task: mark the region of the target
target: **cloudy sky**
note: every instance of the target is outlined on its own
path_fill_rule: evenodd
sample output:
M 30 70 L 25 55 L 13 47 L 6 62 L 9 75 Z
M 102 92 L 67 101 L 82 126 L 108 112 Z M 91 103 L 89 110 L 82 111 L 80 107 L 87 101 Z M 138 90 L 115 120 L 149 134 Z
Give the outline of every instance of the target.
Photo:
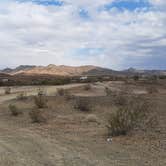
M 97 65 L 114 69 L 123 69 L 129 67 L 155 69 L 166 69 L 166 0 L 0 0 L 0 68 L 9 67 L 14 67 L 21 64 L 25 64 L 46 65 L 50 64 L 65 65 L 84 65 L 88 64 Z

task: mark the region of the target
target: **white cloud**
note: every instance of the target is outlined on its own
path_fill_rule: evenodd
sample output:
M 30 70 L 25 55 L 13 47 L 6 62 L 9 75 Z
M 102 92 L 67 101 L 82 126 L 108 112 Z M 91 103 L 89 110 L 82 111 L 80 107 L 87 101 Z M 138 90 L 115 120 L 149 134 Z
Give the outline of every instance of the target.
M 152 10 L 148 11 L 126 11 L 120 12 L 112 8 L 109 12 L 104 10 L 99 12 L 95 11 L 94 9 L 108 2 L 112 2 L 109 0 L 101 0 L 103 1 L 89 0 L 65 0 L 66 4 L 60 7 L 56 6 L 44 6 L 29 2 L 23 3 L 14 2 L 0 3 L 0 56 L 1 60 L 0 65 L 4 67 L 4 64 L 13 66 L 21 64 L 43 64 L 45 65 L 50 63 L 74 65 L 91 64 L 104 66 L 108 66 L 112 68 L 121 68 L 125 62 L 127 64 L 126 57 L 130 56 L 132 57 L 157 56 L 156 53 L 155 46 L 165 47 L 166 31 L 165 33 L 166 23 L 166 13 L 160 10 L 156 11 Z M 78 13 L 80 5 L 90 10 L 91 18 L 90 20 L 85 20 L 80 17 Z M 96 51 L 86 54 L 86 48 L 98 49 L 102 48 L 103 52 L 95 55 Z M 85 48 L 85 55 L 73 55 L 73 51 L 80 48 Z
M 164 0 L 150 0 L 151 3 L 155 5 L 166 5 L 166 1 Z

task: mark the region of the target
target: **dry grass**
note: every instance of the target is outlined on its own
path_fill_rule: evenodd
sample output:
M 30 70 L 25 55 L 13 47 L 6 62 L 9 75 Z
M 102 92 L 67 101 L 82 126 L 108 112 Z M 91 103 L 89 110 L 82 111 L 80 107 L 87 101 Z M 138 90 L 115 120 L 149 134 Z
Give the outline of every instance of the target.
M 98 115 L 92 114 L 91 114 L 87 115 L 87 117 L 85 119 L 86 122 L 91 122 L 95 123 L 100 124 L 99 120 L 97 116 Z

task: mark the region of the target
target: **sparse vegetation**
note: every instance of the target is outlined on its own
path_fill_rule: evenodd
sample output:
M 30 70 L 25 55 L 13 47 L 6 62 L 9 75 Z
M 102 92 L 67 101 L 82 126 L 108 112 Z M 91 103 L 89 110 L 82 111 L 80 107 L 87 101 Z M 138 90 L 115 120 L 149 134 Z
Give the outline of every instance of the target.
M 110 90 L 108 87 L 107 87 L 105 87 L 105 92 L 107 96 L 113 95 L 112 94 L 111 88 Z
M 109 123 L 109 134 L 113 136 L 124 135 L 128 133 L 129 131 L 135 127 L 139 126 L 142 123 L 146 116 L 148 112 L 148 105 L 146 101 L 139 98 L 130 97 L 126 103 L 126 105 L 121 106 L 110 116 Z
M 79 97 L 80 98 L 76 98 L 75 103 L 75 108 L 80 111 L 84 112 L 88 112 L 92 111 L 92 106 L 89 100 L 88 99 Z
M 87 122 L 91 122 L 95 123 L 100 124 L 100 123 L 97 116 L 94 114 L 91 114 L 87 115 L 87 116 L 85 120 Z
M 161 80 L 157 83 L 145 82 L 143 78 L 135 83 L 132 76 L 125 81 L 98 82 L 94 84 L 90 83 L 93 88 L 89 91 L 84 90 L 84 84 L 75 84 L 64 86 L 38 86 L 12 87 L 12 95 L 5 95 L 3 86 L 0 90 L 0 123 L 1 127 L 0 138 L 0 143 L 4 151 L 8 151 L 8 147 L 19 150 L 20 154 L 25 151 L 27 152 L 28 160 L 24 162 L 20 161 L 20 156 L 13 156 L 9 162 L 8 154 L 3 153 L 1 161 L 2 165 L 11 164 L 17 165 L 26 163 L 31 166 L 33 160 L 34 165 L 43 164 L 53 165 L 60 155 L 60 162 L 65 163 L 69 165 L 74 163 L 77 165 L 81 164 L 90 165 L 94 165 L 97 160 L 99 165 L 108 165 L 117 161 L 123 164 L 130 165 L 137 165 L 147 163 L 155 166 L 164 163 L 163 156 L 165 133 L 166 123 L 165 118 L 166 97 L 165 90 L 166 80 Z M 75 152 L 81 154 L 80 159 L 85 158 L 86 161 L 79 160 L 76 162 L 70 158 L 66 160 L 62 154 L 68 153 L 74 156 Z M 147 93 L 145 88 L 149 86 L 158 88 L 158 93 L 152 94 Z M 46 104 L 34 104 L 34 96 L 30 95 L 36 94 L 37 102 L 40 98 L 46 100 Z M 61 87 L 64 87 L 62 96 L 58 95 L 56 90 Z M 55 154 L 53 157 L 45 157 L 46 151 Z M 20 93 L 23 91 L 27 92 L 28 99 L 22 101 L 25 95 Z M 82 154 L 81 151 L 87 152 L 87 148 L 93 145 L 93 148 L 87 153 Z M 92 163 L 88 157 L 91 152 L 93 149 Z M 139 160 L 130 160 L 131 155 Z M 154 155 L 160 160 L 155 161 Z M 48 92 L 47 96 L 42 89 Z M 152 154 L 147 152 L 152 149 Z M 36 90 L 40 87 L 41 92 Z M 9 104 L 13 105 L 10 110 Z M 114 157 L 109 156 L 110 152 Z M 123 163 L 122 158 L 126 159 Z M 39 108 L 46 106 L 48 108 Z M 71 146 L 74 152 L 71 152 Z M 113 137 L 121 136 L 117 138 Z M 144 151 L 144 157 L 142 154 Z M 58 150 L 60 150 L 61 155 Z M 39 163 L 39 158 L 41 158 Z
M 131 91 L 130 91 L 128 87 L 123 87 L 123 89 L 122 87 L 120 91 L 113 94 L 113 100 L 115 105 L 119 106 L 123 106 L 127 105 L 130 100 Z
M 36 106 L 38 107 L 36 108 L 43 108 L 47 107 L 47 100 L 45 95 L 40 95 L 42 94 L 39 95 L 38 93 L 38 95 L 34 97 L 34 101 Z
M 67 94 L 66 90 L 62 89 L 64 88 L 60 88 L 58 89 L 57 90 L 57 94 L 60 96 L 64 96 L 65 94 L 66 92 Z
M 6 87 L 5 90 L 5 94 L 11 94 L 11 88 L 10 87 Z
M 140 80 L 139 79 L 139 75 L 135 75 L 134 77 L 133 75 L 133 79 L 136 81 Z
M 19 116 L 17 115 L 21 114 L 21 112 L 17 107 L 16 105 L 12 104 L 9 105 L 9 109 L 10 111 L 12 116 Z
M 73 98 L 73 97 L 67 89 L 59 88 L 61 89 L 57 89 L 57 92 L 58 96 L 62 96 L 67 100 L 69 100 Z
M 17 97 L 18 100 L 23 100 L 27 99 L 27 95 L 26 92 L 20 92 Z
M 36 109 L 34 111 L 33 109 L 30 113 L 29 111 L 29 115 L 32 121 L 32 123 L 37 123 L 46 122 L 46 117 L 45 119 L 43 115 L 41 111 L 42 110 Z

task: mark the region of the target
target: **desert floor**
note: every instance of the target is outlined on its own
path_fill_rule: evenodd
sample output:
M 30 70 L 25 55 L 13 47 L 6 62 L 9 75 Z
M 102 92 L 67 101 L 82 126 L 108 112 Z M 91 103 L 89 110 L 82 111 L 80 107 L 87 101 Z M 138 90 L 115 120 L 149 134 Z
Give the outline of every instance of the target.
M 166 166 L 166 90 L 165 83 L 155 85 L 158 90 L 158 93 L 148 94 L 145 88 L 150 85 L 133 83 L 115 82 L 92 83 L 90 91 L 83 88 L 84 84 L 75 84 L 60 86 L 48 86 L 40 87 L 46 92 L 48 101 L 48 108 L 41 109 L 47 118 L 47 122 L 43 123 L 32 123 L 29 115 L 29 111 L 35 108 L 33 97 L 37 92 L 38 86 L 16 87 L 12 87 L 12 92 L 8 95 L 4 95 L 4 87 L 0 87 L 0 166 Z M 149 99 L 153 103 L 151 108 L 156 114 L 158 121 L 156 127 L 145 130 L 141 130 L 133 131 L 124 136 L 112 137 L 112 141 L 107 141 L 108 137 L 107 124 L 108 118 L 114 107 L 111 103 L 111 99 L 106 96 L 105 91 L 105 87 L 109 87 L 113 91 L 117 91 L 121 88 L 127 86 L 132 92 L 132 94 L 141 95 Z M 75 109 L 73 100 L 67 100 L 62 96 L 57 97 L 56 92 L 57 88 L 61 88 L 68 89 L 72 95 L 79 96 L 88 97 L 93 105 L 93 110 L 90 112 L 82 112 Z M 23 113 L 17 117 L 11 116 L 8 106 L 11 103 L 15 104 Z M 18 100 L 17 95 L 22 91 L 27 92 L 28 99 L 24 100 Z M 95 120 L 89 120 L 90 115 L 96 118 Z

